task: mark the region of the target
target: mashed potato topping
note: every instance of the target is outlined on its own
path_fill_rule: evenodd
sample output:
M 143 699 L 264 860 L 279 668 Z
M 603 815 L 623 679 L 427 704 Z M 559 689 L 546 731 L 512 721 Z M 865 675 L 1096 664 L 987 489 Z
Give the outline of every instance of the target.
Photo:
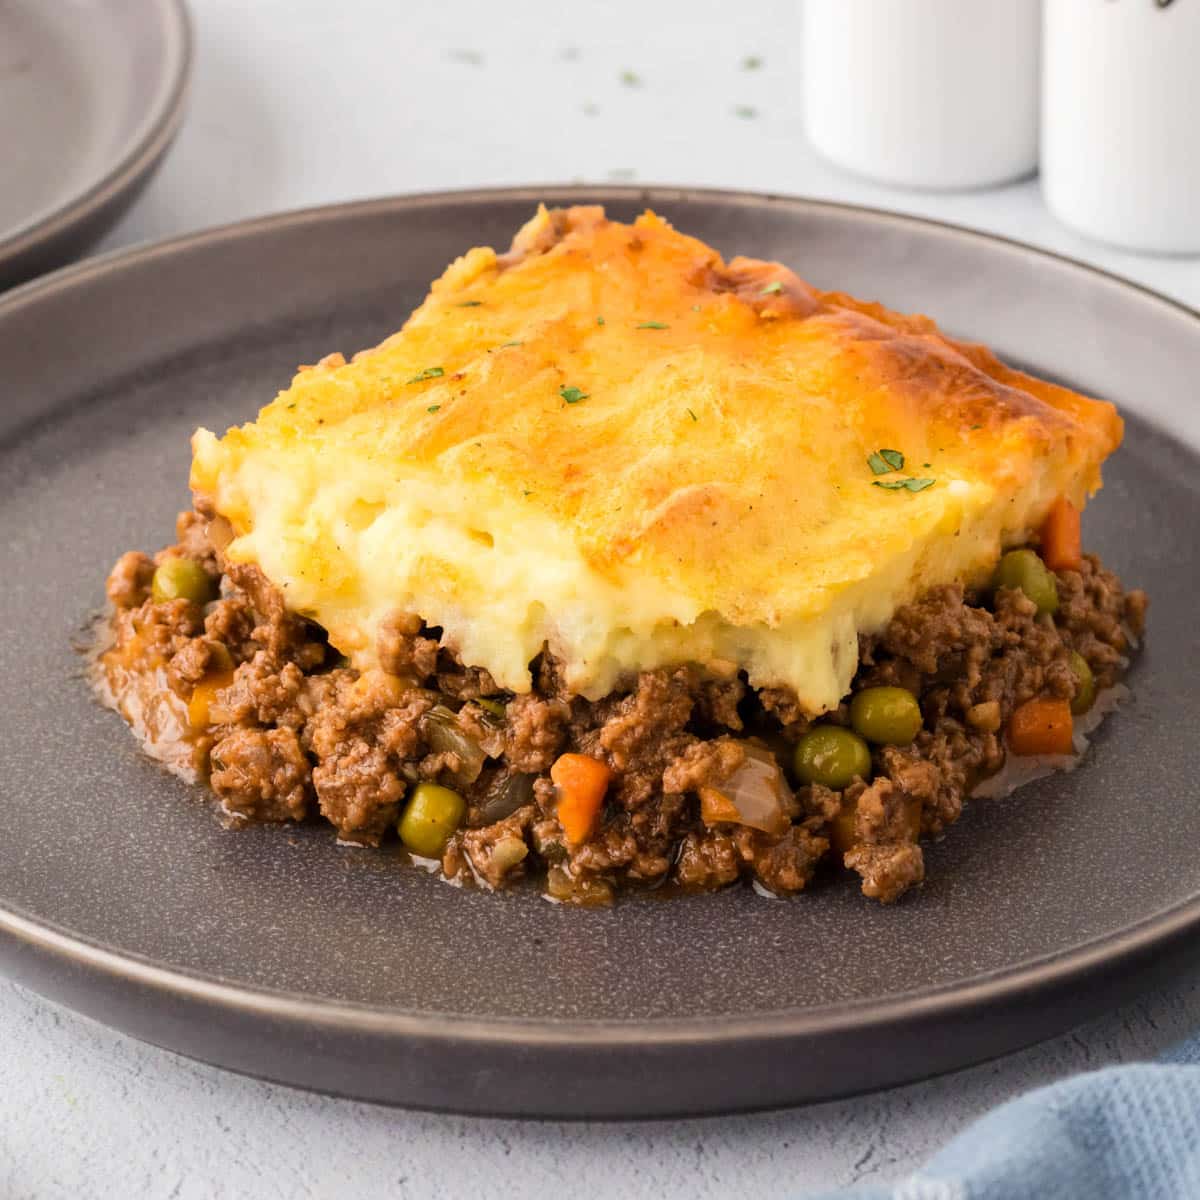
M 648 212 L 630 226 L 606 220 L 601 209 L 538 212 L 505 255 L 479 247 L 453 263 L 400 332 L 347 363 L 337 354 L 302 372 L 250 425 L 193 438 L 192 489 L 232 525 L 231 560 L 256 563 L 295 609 L 326 627 L 332 643 L 360 669 L 374 664 L 379 623 L 396 610 L 418 614 L 469 664 L 486 668 L 505 689 L 528 691 L 530 660 L 548 644 L 576 692 L 598 699 L 625 673 L 683 660 L 747 671 L 752 686 L 787 685 L 813 713 L 837 706 L 858 666 L 858 634 L 880 630 L 899 606 L 938 584 L 985 575 L 1005 545 L 1026 541 L 1059 495 L 1080 506 L 1100 484 L 1100 463 L 1121 441 L 1121 422 L 1112 406 L 1010 370 L 982 347 L 952 341 L 930 321 L 812 288 L 780 265 L 721 256 Z

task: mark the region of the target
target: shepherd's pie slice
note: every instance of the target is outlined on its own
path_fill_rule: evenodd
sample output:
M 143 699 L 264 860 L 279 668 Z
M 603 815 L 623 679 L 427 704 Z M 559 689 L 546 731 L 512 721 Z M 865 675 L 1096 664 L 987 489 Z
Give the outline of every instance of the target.
M 197 432 L 191 480 L 199 504 L 230 523 L 229 560 L 256 564 L 295 610 L 318 622 L 357 668 L 374 665 L 379 624 L 396 611 L 417 614 L 469 665 L 485 668 L 506 690 L 528 691 L 530 661 L 547 645 L 571 688 L 590 699 L 604 696 L 627 673 L 685 660 L 746 671 L 752 686 L 788 685 L 812 713 L 834 708 L 846 693 L 859 661 L 858 637 L 881 629 L 899 606 L 945 582 L 981 580 L 1007 545 L 1025 543 L 1060 495 L 1080 506 L 1100 485 L 1100 464 L 1122 439 L 1115 408 L 1003 366 L 987 349 L 946 338 L 931 320 L 813 288 L 781 265 L 736 257 L 730 261 L 648 212 L 629 225 L 607 220 L 598 207 L 537 212 L 505 254 L 477 247 L 452 264 L 400 332 L 346 363 L 336 354 L 305 370 L 253 422 L 218 436 Z

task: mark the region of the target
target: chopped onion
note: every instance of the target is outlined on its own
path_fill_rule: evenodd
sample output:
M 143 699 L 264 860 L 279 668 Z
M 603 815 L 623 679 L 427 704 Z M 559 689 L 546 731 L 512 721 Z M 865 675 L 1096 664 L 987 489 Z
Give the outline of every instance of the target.
M 500 874 L 506 873 L 524 860 L 528 854 L 528 847 L 522 838 L 515 835 L 508 835 L 499 839 L 494 848 L 491 859 L 491 867 Z
M 500 772 L 495 778 L 479 806 L 479 823 L 489 825 L 504 819 L 520 808 L 532 802 L 535 774 L 511 772 Z
M 423 734 L 432 751 L 453 753 L 460 761 L 456 774 L 464 783 L 472 783 L 479 777 L 486 759 L 485 752 L 478 742 L 461 728 L 455 713 L 444 705 L 437 705 L 426 714 L 423 724 Z
M 604 877 L 582 876 L 578 877 L 571 874 L 565 867 L 554 865 L 547 871 L 546 896 L 553 901 L 585 907 L 597 907 L 611 905 L 613 896 L 612 886 Z
M 700 789 L 702 820 L 707 824 L 734 823 L 772 834 L 782 834 L 790 824 L 785 807 L 788 790 L 781 770 L 771 753 L 751 745 L 745 745 L 746 759 L 734 773 L 718 787 L 707 787 Z

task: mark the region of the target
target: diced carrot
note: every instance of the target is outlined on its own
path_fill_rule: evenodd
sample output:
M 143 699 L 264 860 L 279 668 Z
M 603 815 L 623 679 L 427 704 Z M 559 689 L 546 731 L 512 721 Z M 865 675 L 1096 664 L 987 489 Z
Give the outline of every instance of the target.
M 1071 754 L 1073 750 L 1073 722 L 1069 700 L 1040 697 L 1026 702 L 1016 709 L 1009 721 L 1008 740 L 1013 753 L 1021 756 Z
M 1079 570 L 1082 564 L 1080 512 L 1067 498 L 1060 496 L 1053 502 L 1041 531 L 1041 558 L 1051 570 Z
M 740 823 L 741 815 L 737 807 L 730 798 L 716 788 L 704 787 L 699 790 L 701 805 L 701 820 L 708 826 L 724 823 Z
M 217 692 L 229 686 L 233 679 L 233 670 L 228 670 L 209 675 L 196 684 L 188 704 L 188 722 L 195 730 L 202 730 L 210 724 L 210 709 Z
M 558 790 L 557 816 L 570 845 L 579 845 L 586 841 L 596 827 L 612 772 L 606 764 L 587 755 L 568 753 L 560 756 L 551 767 L 551 778 Z

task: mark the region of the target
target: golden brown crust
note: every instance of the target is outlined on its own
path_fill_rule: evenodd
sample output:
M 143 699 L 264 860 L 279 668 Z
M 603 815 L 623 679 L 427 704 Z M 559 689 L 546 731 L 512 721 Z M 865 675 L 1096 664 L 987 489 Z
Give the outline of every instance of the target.
M 475 248 L 450 267 L 400 333 L 344 365 L 338 356 L 304 372 L 257 421 L 218 441 L 199 439 L 192 481 L 244 535 L 263 519 L 262 486 L 247 475 L 268 459 L 296 490 L 295 519 L 306 522 L 309 562 L 274 560 L 312 610 L 320 607 L 298 578 L 320 576 L 347 595 L 361 566 L 337 553 L 335 530 L 315 528 L 311 500 L 331 470 L 365 480 L 359 515 L 369 524 L 397 487 L 445 496 L 485 548 L 517 530 L 517 547 L 551 546 L 563 565 L 613 594 L 570 620 L 596 625 L 625 607 L 634 632 L 713 621 L 723 630 L 774 630 L 821 618 L 845 600 L 859 624 L 884 621 L 897 600 L 937 583 L 976 569 L 1006 541 L 1024 538 L 1059 493 L 1081 505 L 1100 482 L 1099 465 L 1122 438 L 1114 407 L 1009 369 L 984 348 L 946 338 L 931 320 L 812 288 L 782 265 L 720 255 L 649 213 L 624 226 L 593 208 L 539 213 L 518 235 L 506 256 Z M 429 605 L 475 614 L 489 599 L 487 577 L 462 555 L 423 563 L 428 594 L 418 595 L 406 577 L 394 602 L 436 622 L 455 619 Z M 937 480 L 920 492 L 880 489 L 866 458 L 881 446 L 903 452 L 906 475 Z M 857 598 L 884 569 L 893 569 L 887 599 Z M 959 530 L 980 535 L 970 554 L 945 549 Z M 723 631 L 710 649 L 749 664 Z M 551 640 L 561 614 L 551 612 L 541 628 Z M 316 612 L 338 635 L 338 615 Z

